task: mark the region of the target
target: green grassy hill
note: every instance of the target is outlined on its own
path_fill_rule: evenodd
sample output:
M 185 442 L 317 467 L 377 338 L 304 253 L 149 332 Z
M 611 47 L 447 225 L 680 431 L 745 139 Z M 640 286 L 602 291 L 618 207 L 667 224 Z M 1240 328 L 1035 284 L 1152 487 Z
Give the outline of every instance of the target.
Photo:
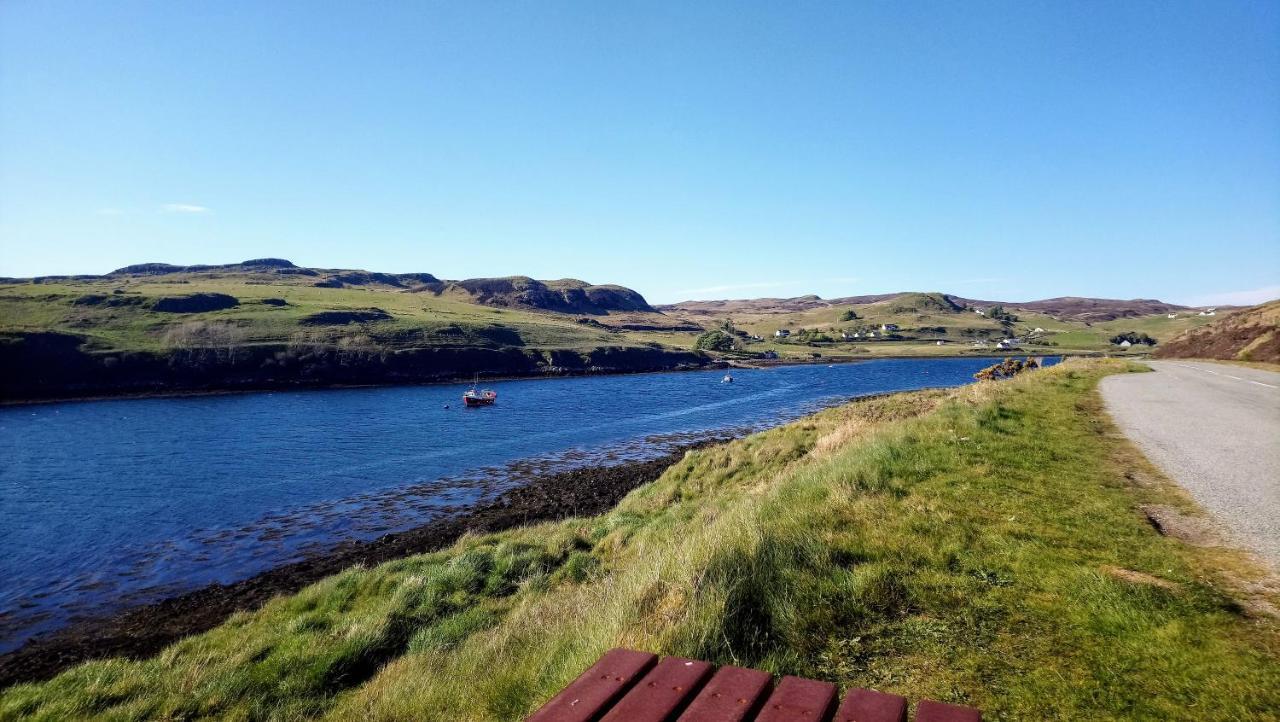
M 1110 339 L 1132 331 L 1163 340 L 1213 320 L 1190 311 L 1147 300 L 1054 299 L 1004 307 L 1003 319 L 997 319 L 999 305 L 938 293 L 905 293 L 826 300 L 815 297 L 679 304 L 655 309 L 634 290 L 567 279 L 540 281 L 526 277 L 443 280 L 429 273 L 393 274 L 356 270 L 300 268 L 278 258 L 215 266 L 134 265 L 103 276 L 0 279 L 0 398 L 23 399 L 126 393 L 378 383 L 405 383 L 496 375 L 658 370 L 706 364 L 715 354 L 693 353 L 698 334 L 731 320 L 740 333 L 730 358 L 750 359 L 775 354 L 785 359 L 837 359 L 913 355 L 988 355 L 1006 353 L 996 342 L 1013 337 L 1019 350 L 1032 354 L 1146 353 L 1145 345 L 1122 351 Z M 798 332 L 789 339 L 773 338 L 779 327 Z
M 448 343 L 485 343 L 488 329 L 506 328 L 510 344 L 552 348 L 586 348 L 596 345 L 642 343 L 626 333 L 611 333 L 610 322 L 622 324 L 642 319 L 657 327 L 679 325 L 649 309 L 639 294 L 633 308 L 620 311 L 547 312 L 535 306 L 509 302 L 500 291 L 512 292 L 519 279 L 477 279 L 462 282 L 392 285 L 376 279 L 390 275 L 336 270 L 317 277 L 249 269 L 224 272 L 199 271 L 73 279 L 69 278 L 0 285 L 0 331 L 55 331 L 83 335 L 94 349 L 154 350 L 208 338 L 243 344 L 290 341 L 298 334 L 332 343 L 361 336 L 392 348 L 408 346 L 421 341 Z M 156 305 L 158 300 L 187 297 L 196 294 L 224 294 L 238 302 L 230 308 L 188 313 L 166 312 Z M 321 312 L 366 310 L 372 308 L 383 310 L 387 318 L 374 322 L 308 324 L 306 319 Z M 573 286 L 591 290 L 607 288 L 570 281 L 554 281 L 551 288 Z M 600 315 L 602 323 L 583 324 L 582 316 Z M 485 289 L 485 280 L 502 291 Z M 466 287 L 477 289 L 473 296 Z
M 1077 360 L 1002 382 L 863 400 L 724 445 L 693 452 L 607 514 L 465 538 L 448 550 L 340 574 L 139 661 L 103 660 L 78 666 L 49 681 L 0 691 L 0 718 L 234 719 L 520 720 L 612 646 L 626 646 L 895 692 L 977 705 L 989 719 L 1263 720 L 1280 710 L 1280 633 L 1257 569 L 1230 550 L 1190 546 L 1155 531 L 1140 508 L 1157 503 L 1195 514 L 1195 506 L 1108 426 L 1095 390 L 1102 375 L 1140 370 L 1117 361 Z
M 545 282 L 524 278 L 442 281 L 429 274 L 387 274 L 345 270 L 303 269 L 276 258 L 215 267 L 131 266 L 105 276 L 8 279 L 0 285 L 0 368 L 6 371 L 2 395 L 18 398 L 125 391 L 339 383 L 379 383 L 502 374 L 554 373 L 558 370 L 652 370 L 706 362 L 687 351 L 698 328 L 653 310 L 639 293 L 617 286 L 598 286 L 567 279 Z
M 1107 312 L 1092 312 L 1086 299 L 1075 299 L 1084 310 L 1048 303 L 1052 308 L 1065 310 L 1067 315 L 1055 315 L 1010 304 L 975 302 L 944 293 L 899 293 L 866 302 L 855 303 L 807 301 L 796 305 L 784 299 L 772 304 L 748 303 L 743 305 L 694 303 L 661 307 L 667 314 L 714 326 L 730 318 L 737 328 L 764 339 L 751 349 L 775 351 L 781 355 L 808 355 L 816 350 L 827 355 L 867 356 L 985 354 L 999 353 L 993 344 L 1002 338 L 1017 337 L 1019 347 L 1031 353 L 1049 354 L 1104 353 L 1134 355 L 1151 351 L 1146 347 L 1121 350 L 1109 339 L 1131 331 L 1163 340 L 1214 321 L 1190 309 L 1149 313 L 1153 302 L 1137 301 L 1130 310 L 1121 302 L 1107 302 Z M 795 338 L 780 344 L 773 335 L 781 327 L 792 331 L 807 330 L 824 334 L 831 342 L 797 344 Z M 1015 320 L 1004 323 L 986 314 L 995 306 L 1002 306 Z M 888 339 L 882 329 L 886 324 L 899 327 Z M 861 333 L 858 339 L 843 339 L 841 333 Z M 1109 315 L 1119 316 L 1103 320 L 1088 320 Z M 874 340 L 867 337 L 868 330 L 876 333 Z

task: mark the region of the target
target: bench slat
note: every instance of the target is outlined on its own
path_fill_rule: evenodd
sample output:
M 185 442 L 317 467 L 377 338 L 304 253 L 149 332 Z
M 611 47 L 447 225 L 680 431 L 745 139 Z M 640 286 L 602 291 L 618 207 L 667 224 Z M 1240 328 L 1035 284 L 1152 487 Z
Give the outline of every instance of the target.
M 757 722 L 826 722 L 834 709 L 837 696 L 837 690 L 834 684 L 790 676 L 786 676 L 766 702 L 757 718 Z
M 706 662 L 667 656 L 642 679 L 602 718 L 602 722 L 668 722 L 682 706 L 695 695 L 714 669 L 713 665 Z
M 750 720 L 772 687 L 772 676 L 766 672 L 732 666 L 724 666 L 716 673 L 681 716 L 678 722 L 742 722 Z
M 905 697 L 866 689 L 856 688 L 848 691 L 844 702 L 836 713 L 835 722 L 907 722 L 907 701 Z
M 654 654 L 618 648 L 605 653 L 600 660 L 532 715 L 527 718 L 528 722 L 593 722 L 618 699 L 658 661 Z
M 970 707 L 943 703 L 930 700 L 922 700 L 918 706 L 915 718 L 916 722 L 981 722 L 981 714 L 978 710 Z

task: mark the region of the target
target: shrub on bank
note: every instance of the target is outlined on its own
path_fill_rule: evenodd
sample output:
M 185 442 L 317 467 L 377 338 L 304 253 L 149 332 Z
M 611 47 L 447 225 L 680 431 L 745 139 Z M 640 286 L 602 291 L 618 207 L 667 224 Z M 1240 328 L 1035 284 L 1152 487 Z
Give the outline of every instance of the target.
M 729 333 L 723 330 L 715 329 L 699 335 L 695 341 L 694 348 L 698 350 L 704 350 L 725 352 L 737 350 L 739 348 L 738 341 Z

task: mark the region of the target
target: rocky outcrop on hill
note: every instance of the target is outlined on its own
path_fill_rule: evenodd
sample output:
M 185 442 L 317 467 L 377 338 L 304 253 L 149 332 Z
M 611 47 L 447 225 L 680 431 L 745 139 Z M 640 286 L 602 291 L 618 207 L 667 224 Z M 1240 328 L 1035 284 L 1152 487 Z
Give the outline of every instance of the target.
M 259 258 L 231 264 L 182 266 L 163 263 L 147 263 L 131 265 L 113 271 L 106 276 L 139 275 L 161 275 L 210 271 L 243 272 L 270 272 L 282 269 L 292 270 L 297 268 L 293 263 L 285 259 L 271 258 Z
M 936 293 L 905 293 L 879 303 L 885 303 L 891 313 L 961 313 L 965 307 L 953 297 L 946 294 Z
M 87 294 L 73 299 L 72 306 L 98 306 L 111 307 L 140 306 L 146 304 L 146 299 L 140 296 L 96 294 Z
M 221 310 L 238 306 L 240 302 L 235 297 L 220 293 L 197 293 L 181 296 L 160 297 L 154 300 L 151 305 L 152 309 L 159 312 L 178 313 L 197 313 Z
M 316 326 L 323 325 L 343 325 L 348 324 L 391 320 L 392 316 L 384 310 L 379 308 L 326 311 L 311 314 L 300 319 L 299 324 Z
M 1161 345 L 1153 355 L 1159 358 L 1199 358 L 1280 363 L 1280 300 L 1230 313 L 1208 325 L 1187 331 Z
M 493 306 L 518 306 L 558 312 L 599 315 L 614 311 L 653 311 L 646 300 L 636 291 L 617 285 L 594 285 L 574 279 L 551 281 L 541 281 L 522 276 L 498 278 L 479 278 L 448 282 L 430 289 L 438 293 L 454 290 L 467 294 L 477 303 Z

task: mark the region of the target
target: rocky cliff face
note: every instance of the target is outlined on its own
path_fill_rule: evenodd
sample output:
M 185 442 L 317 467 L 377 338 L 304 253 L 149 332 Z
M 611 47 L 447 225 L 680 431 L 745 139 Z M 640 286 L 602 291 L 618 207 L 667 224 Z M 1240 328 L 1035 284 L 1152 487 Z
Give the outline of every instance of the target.
M 515 348 L 433 347 L 392 350 L 352 349 L 326 345 L 270 344 L 224 348 L 184 348 L 163 353 L 141 352 L 88 352 L 81 347 L 82 339 L 70 334 L 46 332 L 0 335 L 0 400 L 19 401 L 109 395 L 414 383 L 468 379 L 477 374 L 489 376 L 526 376 L 659 371 L 706 366 L 710 359 L 699 353 L 643 347 L 601 347 L 582 352 Z

